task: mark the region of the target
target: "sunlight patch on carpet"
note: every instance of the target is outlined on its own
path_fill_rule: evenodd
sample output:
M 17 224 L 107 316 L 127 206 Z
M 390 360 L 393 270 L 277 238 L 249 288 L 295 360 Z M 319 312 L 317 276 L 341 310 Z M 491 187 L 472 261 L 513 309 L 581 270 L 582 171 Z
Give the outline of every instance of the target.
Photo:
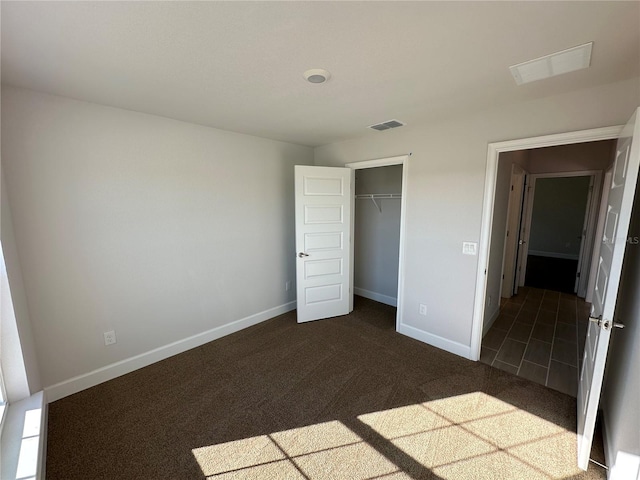
M 447 398 L 361 415 L 357 418 L 372 428 L 397 448 L 443 479 L 503 478 L 562 479 L 581 473 L 576 464 L 576 434 L 542 418 L 481 392 L 474 392 Z
M 489 478 L 565 479 L 581 473 L 576 464 L 576 433 L 480 391 L 466 394 L 364 414 L 344 423 L 336 420 L 194 449 L 193 454 L 207 479 L 224 480 L 239 478 L 279 479 L 283 478 L 315 480 L 348 478 L 354 480 L 376 479 L 399 480 L 430 472 L 445 480 Z
M 235 478 L 287 479 L 336 478 L 363 479 L 380 478 L 397 479 L 406 478 L 396 466 L 339 421 L 332 421 L 215 445 L 197 448 L 192 451 L 205 476 L 209 479 L 224 480 Z

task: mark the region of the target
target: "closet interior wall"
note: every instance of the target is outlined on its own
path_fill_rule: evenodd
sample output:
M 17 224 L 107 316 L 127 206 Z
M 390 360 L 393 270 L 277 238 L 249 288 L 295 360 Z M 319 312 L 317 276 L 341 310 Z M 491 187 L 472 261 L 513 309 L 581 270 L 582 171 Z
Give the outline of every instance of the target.
M 398 273 L 401 201 L 400 196 L 402 189 L 402 164 L 372 168 L 355 170 L 355 204 L 354 293 L 384 303 L 397 306 Z M 361 195 L 396 194 L 398 198 L 375 198 L 375 202 L 370 198 L 363 198 Z

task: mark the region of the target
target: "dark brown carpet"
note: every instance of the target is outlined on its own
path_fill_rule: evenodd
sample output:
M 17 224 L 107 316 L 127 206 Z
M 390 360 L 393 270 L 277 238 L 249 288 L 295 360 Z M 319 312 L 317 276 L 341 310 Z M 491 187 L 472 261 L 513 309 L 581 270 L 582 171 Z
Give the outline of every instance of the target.
M 465 479 L 606 478 L 599 466 L 582 475 L 575 466 L 575 398 L 477 362 L 471 362 L 395 333 L 394 324 L 395 309 L 357 297 L 355 311 L 349 316 L 297 325 L 292 312 L 66 398 L 49 405 L 47 479 L 169 479 L 286 478 L 319 479 Z

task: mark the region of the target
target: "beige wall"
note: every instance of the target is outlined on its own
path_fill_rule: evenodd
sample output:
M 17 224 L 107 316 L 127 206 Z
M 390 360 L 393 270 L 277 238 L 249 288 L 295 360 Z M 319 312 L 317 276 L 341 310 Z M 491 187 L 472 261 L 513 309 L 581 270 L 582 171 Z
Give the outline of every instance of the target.
M 535 189 L 533 200 L 528 255 L 559 256 L 575 260 L 579 259 L 583 227 L 588 205 L 589 189 L 591 178 L 587 176 L 569 177 L 538 178 L 535 182 Z
M 516 164 L 524 168 L 528 158 L 528 150 L 501 153 L 499 159 L 495 190 L 495 199 L 492 226 L 489 265 L 487 275 L 487 291 L 484 316 L 485 320 L 483 331 L 486 333 L 495 319 L 500 308 L 501 288 L 503 269 L 503 263 L 510 191 L 512 165 Z
M 125 360 L 294 301 L 295 288 L 285 292 L 285 281 L 295 281 L 293 203 L 293 165 L 313 163 L 312 148 L 232 133 L 163 118 L 3 86 L 2 97 L 2 159 L 17 248 L 43 385 L 49 386 Z M 102 332 L 115 329 L 118 343 L 105 348 Z
M 0 349 L 3 353 L 0 360 L 9 402 L 14 402 L 25 398 L 38 391 L 42 388 L 36 348 L 34 341 L 22 276 L 21 266 L 19 261 L 13 228 L 12 216 L 8 200 L 7 191 L 5 184 L 4 174 L 1 174 L 0 201 L 0 237 L 2 245 L 2 256 L 0 260 L 3 264 L 0 282 L 0 330 L 2 334 L 0 338 Z
M 526 165 L 524 168 L 533 174 L 538 173 L 546 173 L 569 172 L 588 170 L 597 170 L 604 171 L 612 163 L 615 146 L 615 141 L 609 140 L 604 141 L 589 142 L 578 144 L 558 146 L 529 150 Z
M 468 354 L 470 345 L 478 257 L 462 255 L 462 242 L 467 241 L 479 242 L 488 143 L 555 133 L 621 124 L 625 122 L 640 102 L 638 78 L 625 82 L 584 90 L 445 120 L 441 122 L 380 132 L 372 132 L 365 137 L 315 148 L 315 162 L 319 165 L 343 165 L 349 162 L 393 156 L 413 152 L 408 165 L 406 247 L 406 263 L 402 321 L 412 335 L 459 353 Z M 421 302 L 428 306 L 428 316 L 420 316 L 418 308 Z

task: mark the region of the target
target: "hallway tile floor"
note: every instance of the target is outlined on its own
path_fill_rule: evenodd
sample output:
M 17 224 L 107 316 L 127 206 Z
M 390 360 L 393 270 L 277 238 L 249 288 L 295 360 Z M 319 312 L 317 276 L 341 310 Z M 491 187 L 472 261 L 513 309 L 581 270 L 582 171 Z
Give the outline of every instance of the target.
M 483 339 L 480 361 L 575 397 L 577 393 L 578 376 L 581 364 L 590 308 L 590 304 L 575 295 L 528 287 L 520 287 L 518 295 L 503 300 L 499 315 Z

